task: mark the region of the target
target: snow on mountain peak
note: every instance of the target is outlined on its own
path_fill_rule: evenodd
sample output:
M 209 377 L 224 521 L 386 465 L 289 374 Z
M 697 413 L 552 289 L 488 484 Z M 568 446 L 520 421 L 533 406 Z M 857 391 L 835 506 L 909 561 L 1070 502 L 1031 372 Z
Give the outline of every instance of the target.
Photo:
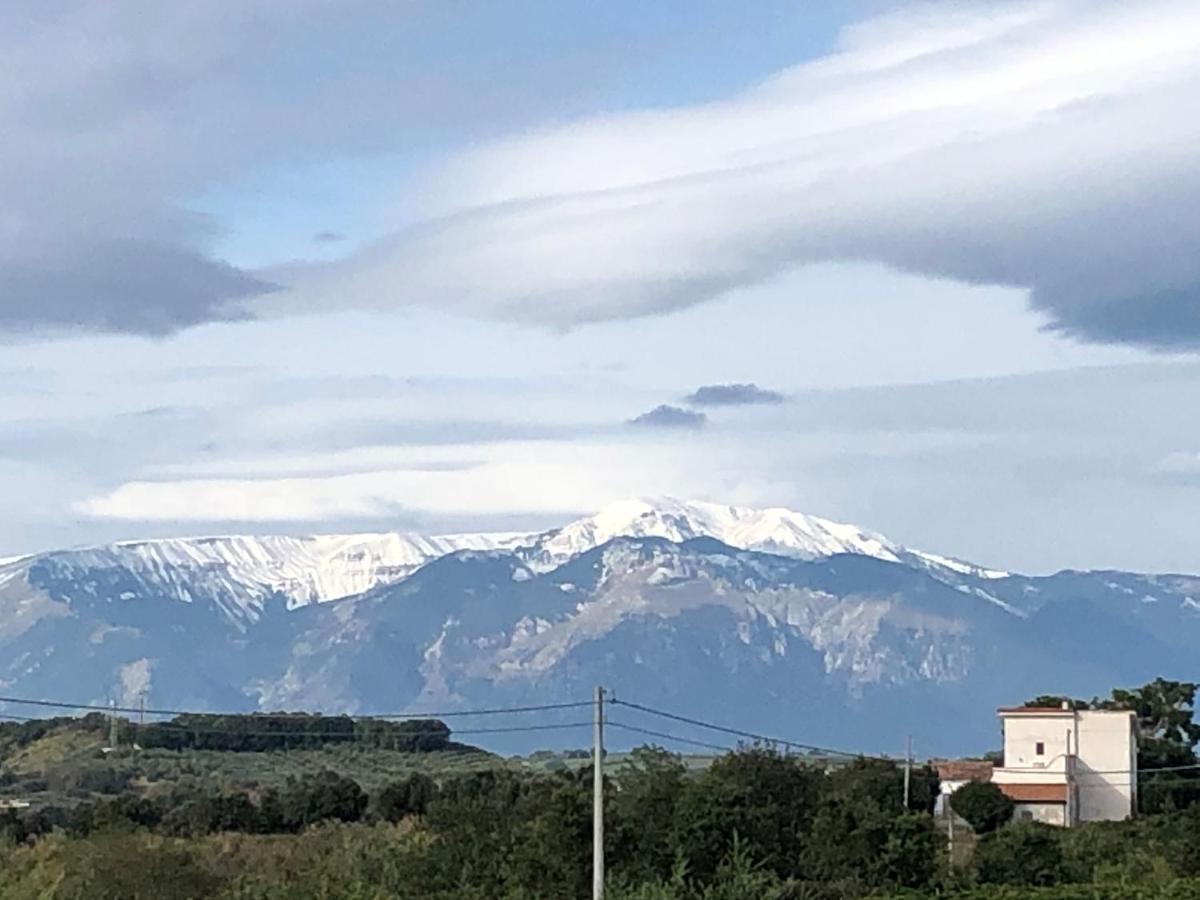
M 581 554 L 617 538 L 659 538 L 678 543 L 705 536 L 739 549 L 807 559 L 846 553 L 917 566 L 954 585 L 965 575 L 995 578 L 1005 574 L 905 548 L 876 533 L 780 507 L 755 508 L 662 497 L 643 497 L 611 502 L 596 513 L 540 534 L 486 533 L 431 536 L 409 533 L 296 536 L 236 536 L 146 540 L 77 550 L 51 552 L 0 565 L 0 582 L 11 581 L 41 561 L 42 577 L 91 586 L 100 591 L 116 571 L 125 580 L 121 595 L 165 596 L 184 602 L 212 599 L 237 621 L 255 620 L 271 596 L 283 596 L 288 608 L 346 598 L 404 578 L 431 560 L 457 551 L 512 551 L 534 572 L 551 571 Z
M 836 522 L 778 507 L 759 509 L 697 501 L 684 501 L 667 498 L 637 498 L 610 503 L 595 514 L 544 534 L 534 546 L 532 553 L 534 566 L 543 571 L 560 565 L 575 555 L 619 537 L 657 537 L 679 542 L 702 536 L 711 537 L 736 548 L 769 552 L 803 558 L 814 558 L 841 553 L 856 553 L 894 562 L 899 561 L 904 549 L 880 535 L 863 531 L 855 526 Z
M 504 533 L 429 536 L 407 533 L 297 536 L 235 536 L 147 540 L 45 554 L 62 578 L 71 572 L 84 579 L 89 571 L 120 568 L 180 601 L 189 602 L 200 592 L 228 598 L 231 614 L 254 614 L 270 591 L 286 596 L 288 608 L 339 599 L 364 592 L 380 584 L 400 579 L 432 559 L 461 550 L 489 550 L 509 548 L 527 540 L 529 536 Z

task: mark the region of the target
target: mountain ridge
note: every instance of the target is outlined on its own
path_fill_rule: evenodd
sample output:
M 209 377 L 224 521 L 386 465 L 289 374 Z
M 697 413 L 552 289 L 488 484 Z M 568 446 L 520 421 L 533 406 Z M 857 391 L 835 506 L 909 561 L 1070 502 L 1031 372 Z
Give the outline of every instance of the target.
M 858 745 L 900 728 L 946 743 L 945 752 L 975 748 L 995 730 L 991 707 L 1049 691 L 1085 695 L 1161 674 L 1187 674 L 1200 633 L 1200 577 L 1064 571 L 1047 577 L 1007 573 L 904 547 L 870 531 L 789 511 L 643 499 L 623 502 L 544 533 L 495 535 L 176 539 L 34 555 L 0 567 L 0 685 L 9 696 L 128 702 L 147 694 L 157 706 L 247 711 L 298 707 L 332 712 L 469 707 L 577 698 L 599 683 L 665 706 L 771 733 L 773 724 L 802 720 L 813 742 Z M 932 710 L 956 723 L 952 737 L 912 720 Z

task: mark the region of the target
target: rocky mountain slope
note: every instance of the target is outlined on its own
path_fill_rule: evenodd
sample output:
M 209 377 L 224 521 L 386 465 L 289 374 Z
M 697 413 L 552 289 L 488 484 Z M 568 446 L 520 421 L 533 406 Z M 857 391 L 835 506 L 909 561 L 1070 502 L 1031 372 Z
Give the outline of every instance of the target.
M 234 709 L 304 709 L 369 713 L 579 700 L 599 682 L 634 700 L 807 742 L 873 750 L 892 749 L 910 732 L 932 753 L 982 748 L 995 743 L 994 706 L 1046 692 L 1095 693 L 1157 675 L 1191 675 L 1200 627 L 1200 578 L 1111 572 L 1065 572 L 1044 578 L 1011 574 L 900 546 L 878 534 L 781 509 L 755 510 L 709 504 L 642 500 L 625 502 L 541 535 L 376 535 L 308 538 L 222 538 L 149 542 L 43 554 L 0 565 L 0 695 L 94 702 L 148 700 L 158 706 Z M 550 740 L 581 743 L 586 737 L 568 732 Z M 678 725 L 678 735 L 712 738 Z

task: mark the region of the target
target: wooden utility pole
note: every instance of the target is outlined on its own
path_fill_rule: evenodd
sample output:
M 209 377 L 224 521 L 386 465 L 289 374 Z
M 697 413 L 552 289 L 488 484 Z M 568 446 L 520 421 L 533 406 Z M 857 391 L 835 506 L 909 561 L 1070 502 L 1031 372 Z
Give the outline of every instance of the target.
M 605 875 L 604 838 L 603 780 L 603 758 L 604 754 L 603 737 L 604 714 L 603 710 L 605 691 L 598 685 L 595 692 L 594 725 L 593 821 L 593 900 L 603 900 Z

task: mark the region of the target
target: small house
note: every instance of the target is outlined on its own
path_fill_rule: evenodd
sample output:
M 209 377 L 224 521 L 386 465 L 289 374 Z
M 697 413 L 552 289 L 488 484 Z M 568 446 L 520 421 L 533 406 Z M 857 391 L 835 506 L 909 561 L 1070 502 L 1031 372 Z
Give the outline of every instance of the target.
M 991 780 L 1015 802 L 1015 819 L 1069 826 L 1082 822 L 1120 820 L 1134 816 L 1137 806 L 1137 742 L 1136 715 L 1128 711 L 1073 709 L 1067 703 L 1061 707 L 1017 707 L 999 709 L 1004 735 L 1004 763 L 993 770 Z

